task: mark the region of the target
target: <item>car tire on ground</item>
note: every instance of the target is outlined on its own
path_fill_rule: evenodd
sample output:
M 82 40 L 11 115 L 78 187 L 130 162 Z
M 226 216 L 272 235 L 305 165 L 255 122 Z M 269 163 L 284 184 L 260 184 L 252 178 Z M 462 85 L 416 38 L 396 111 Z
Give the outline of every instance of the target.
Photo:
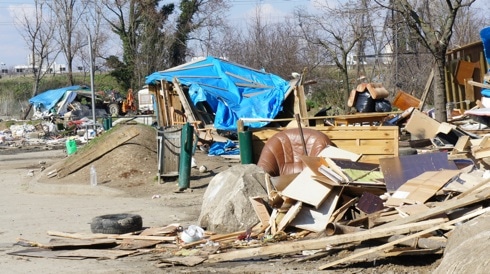
M 135 214 L 129 214 L 123 213 L 121 214 L 111 214 L 99 216 L 93 218 L 90 224 L 92 233 L 113 234 L 123 234 L 138 231 L 142 229 L 142 216 Z

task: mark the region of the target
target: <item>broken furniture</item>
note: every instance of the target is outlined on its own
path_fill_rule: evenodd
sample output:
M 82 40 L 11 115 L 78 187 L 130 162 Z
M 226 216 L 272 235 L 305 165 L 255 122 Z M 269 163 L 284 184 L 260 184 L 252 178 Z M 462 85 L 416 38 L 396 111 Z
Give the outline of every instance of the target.
M 305 148 L 309 156 L 315 156 L 331 143 L 328 137 L 321 132 L 314 129 L 308 128 L 298 129 L 300 128 L 291 128 L 277 133 L 267 140 L 261 152 L 257 165 L 265 170 L 265 172 L 272 176 L 276 176 L 297 173 L 303 170 L 304 165 L 300 158 L 301 155 L 305 155 Z M 304 139 L 304 146 L 303 143 L 303 137 Z

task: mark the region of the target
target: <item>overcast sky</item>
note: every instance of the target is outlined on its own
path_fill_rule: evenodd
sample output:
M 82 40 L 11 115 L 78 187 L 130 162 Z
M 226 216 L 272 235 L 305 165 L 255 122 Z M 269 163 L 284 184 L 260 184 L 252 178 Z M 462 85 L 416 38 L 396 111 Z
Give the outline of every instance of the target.
M 29 5 L 33 4 L 33 0 L 0 0 L 0 66 L 10 68 L 19 65 L 26 65 L 28 62 L 29 51 L 25 41 L 14 24 L 14 18 L 15 14 L 21 14 L 21 12 L 28 9 Z M 230 19 L 243 21 L 246 18 L 250 18 L 251 15 L 255 14 L 256 5 L 262 5 L 261 12 L 270 15 L 266 18 L 279 20 L 284 17 L 292 14 L 294 7 L 308 4 L 309 0 L 266 0 L 262 1 L 248 0 L 231 0 L 233 7 L 230 13 Z M 65 63 L 64 59 L 60 59 L 57 63 Z

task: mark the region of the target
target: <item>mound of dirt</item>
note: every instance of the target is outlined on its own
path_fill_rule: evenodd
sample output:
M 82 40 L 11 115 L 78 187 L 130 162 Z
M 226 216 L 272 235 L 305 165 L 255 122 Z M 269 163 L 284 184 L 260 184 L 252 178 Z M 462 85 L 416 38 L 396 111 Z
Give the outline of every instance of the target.
M 53 184 L 81 184 L 90 185 L 90 168 L 92 164 L 96 168 L 98 184 L 123 191 L 129 196 L 136 197 L 147 197 L 163 191 L 173 191 L 177 190 L 178 177 L 165 178 L 159 185 L 157 175 L 158 171 L 157 134 L 155 128 L 145 125 L 137 124 L 119 124 L 100 136 L 94 139 L 84 146 L 79 148 L 77 152 L 57 162 L 42 172 L 38 182 Z M 210 157 L 202 151 L 196 151 L 194 158 L 199 166 L 205 165 L 210 172 L 202 173 L 196 168 L 191 169 L 191 188 L 206 186 L 214 175 L 230 167 L 233 163 L 220 157 Z M 106 149 L 108 142 L 120 137 L 122 132 L 134 131 L 139 132 L 137 136 L 109 151 L 93 161 L 87 161 L 91 154 L 93 155 Z M 62 178 L 56 176 L 49 179 L 48 174 L 53 171 L 62 169 L 74 163 L 84 163 L 84 166 Z

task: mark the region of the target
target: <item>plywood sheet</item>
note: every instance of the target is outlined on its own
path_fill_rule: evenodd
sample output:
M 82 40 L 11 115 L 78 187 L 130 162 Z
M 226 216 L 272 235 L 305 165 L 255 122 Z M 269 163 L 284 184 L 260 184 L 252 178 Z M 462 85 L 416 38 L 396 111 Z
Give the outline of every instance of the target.
M 330 193 L 325 201 L 321 204 L 319 208 L 317 209 L 310 207 L 303 207 L 300 211 L 295 219 L 291 222 L 291 226 L 315 232 L 321 232 L 325 230 L 326 226 L 330 219 L 336 207 L 339 198 L 338 191 L 336 190 Z
M 332 187 L 321 183 L 317 181 L 312 178 L 315 174 L 308 166 L 282 191 L 282 195 L 293 199 L 299 201 L 306 203 L 318 208 L 325 199 L 332 189 Z

